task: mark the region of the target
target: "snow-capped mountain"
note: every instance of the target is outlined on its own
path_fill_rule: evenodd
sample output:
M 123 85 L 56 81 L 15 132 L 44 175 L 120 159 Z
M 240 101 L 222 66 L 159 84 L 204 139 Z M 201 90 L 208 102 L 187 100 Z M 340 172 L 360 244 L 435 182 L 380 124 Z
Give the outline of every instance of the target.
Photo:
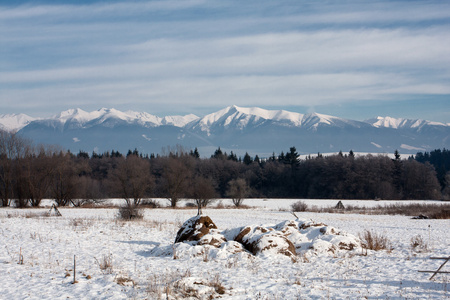
M 236 129 L 243 130 L 249 127 L 255 127 L 270 123 L 275 126 L 282 126 L 292 128 L 300 128 L 316 130 L 320 126 L 333 126 L 343 128 L 350 126 L 355 127 L 368 126 L 362 122 L 354 121 L 317 113 L 302 114 L 283 110 L 267 110 L 255 107 L 249 108 L 239 107 L 234 105 L 208 115 L 188 125 L 189 129 L 202 131 L 210 135 L 216 130 L 231 129 Z
M 37 119 L 24 114 L 3 114 L 1 115 L 0 116 L 0 129 L 8 131 L 17 131 L 29 124 L 31 122 Z
M 425 126 L 441 126 L 448 127 L 448 124 L 437 122 L 430 121 L 419 119 L 407 119 L 401 118 L 383 117 L 379 117 L 372 119 L 366 120 L 365 122 L 370 124 L 378 128 L 385 127 L 383 128 L 405 129 L 405 128 L 412 129 L 416 129 L 421 130 L 419 129 Z
M 240 154 L 247 152 L 262 156 L 287 150 L 294 145 L 300 153 L 334 152 L 351 150 L 361 152 L 394 152 L 397 148 L 400 152 L 413 154 L 417 152 L 450 147 L 450 128 L 449 124 L 420 120 L 398 119 L 382 117 L 364 121 L 357 121 L 316 113 L 304 114 L 282 110 L 268 110 L 255 107 L 249 108 L 230 106 L 200 118 L 194 115 L 160 117 L 143 112 L 125 111 L 104 108 L 91 112 L 87 112 L 80 109 L 70 109 L 47 119 L 34 119 L 30 117 L 23 117 L 0 116 L 0 124 L 10 124 L 3 127 L 9 130 L 20 129 L 19 133 L 39 143 L 58 144 L 74 152 L 81 150 L 100 152 L 114 150 L 125 152 L 135 148 L 144 153 L 160 153 L 163 147 L 181 145 L 188 149 L 197 147 L 203 155 L 210 155 L 217 147 Z
M 184 116 L 167 116 L 162 118 L 145 112 L 138 112 L 130 111 L 124 112 L 114 109 L 103 108 L 96 111 L 88 112 L 78 108 L 64 111 L 46 120 L 41 121 L 55 124 L 55 128 L 59 125 L 59 127 L 72 128 L 89 128 L 95 126 L 111 127 L 112 128 L 118 125 L 129 124 L 136 124 L 145 127 L 155 127 L 163 125 L 172 125 L 178 127 L 182 127 L 194 120 L 198 119 L 198 117 L 192 114 Z

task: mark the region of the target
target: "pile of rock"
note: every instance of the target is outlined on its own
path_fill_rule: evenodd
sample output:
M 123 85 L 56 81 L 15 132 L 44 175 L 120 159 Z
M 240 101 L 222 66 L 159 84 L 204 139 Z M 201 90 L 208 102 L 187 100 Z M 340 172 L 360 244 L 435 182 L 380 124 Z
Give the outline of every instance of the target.
M 186 243 L 192 246 L 210 246 L 217 248 L 225 249 L 234 253 L 241 251 L 246 251 L 254 255 L 282 255 L 292 257 L 301 254 L 334 254 L 340 251 L 349 251 L 361 249 L 361 242 L 358 237 L 322 223 L 317 223 L 311 220 L 305 220 L 297 219 L 293 221 L 285 221 L 275 225 L 254 225 L 220 231 L 209 217 L 199 215 L 186 221 L 179 230 L 174 243 Z

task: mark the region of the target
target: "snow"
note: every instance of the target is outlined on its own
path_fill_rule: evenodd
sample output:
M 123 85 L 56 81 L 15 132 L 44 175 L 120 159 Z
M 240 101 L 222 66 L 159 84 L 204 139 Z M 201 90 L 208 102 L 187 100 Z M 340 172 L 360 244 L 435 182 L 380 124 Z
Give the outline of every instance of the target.
M 112 108 L 102 108 L 98 110 L 90 112 L 87 112 L 78 108 L 76 109 L 71 109 L 64 111 L 58 114 L 49 119 L 57 121 L 63 124 L 70 122 L 76 124 L 80 127 L 84 127 L 87 123 L 93 122 L 97 124 L 103 123 L 108 120 L 121 120 L 130 123 L 135 123 L 146 126 L 152 126 L 171 125 L 181 127 L 199 118 L 191 113 L 185 116 L 167 116 L 163 118 L 144 112 L 127 111 L 125 112 Z
M 386 117 L 382 117 L 378 116 L 376 119 L 376 122 L 372 124 L 374 126 L 379 128 L 380 127 L 393 128 L 398 129 L 405 120 L 402 118 L 398 118 Z
M 318 124 L 325 124 L 330 125 L 340 123 L 348 124 L 352 123 L 351 121 L 327 115 L 315 113 L 303 114 L 281 110 L 268 110 L 255 107 L 245 108 L 234 105 L 207 115 L 198 121 L 198 125 L 202 131 L 210 133 L 211 127 L 217 125 L 226 127 L 235 124 L 237 128 L 241 129 L 253 122 L 258 122 L 261 120 L 270 120 L 285 124 L 288 126 L 299 127 L 317 128 Z
M 167 116 L 163 118 L 162 117 L 161 124 L 166 125 L 172 125 L 178 127 L 182 127 L 186 125 L 191 122 L 195 121 L 195 120 L 199 119 L 199 117 L 193 114 L 187 114 L 189 115 L 181 116 Z
M 428 259 L 433 256 L 449 256 L 449 220 L 415 220 L 405 216 L 299 213 L 297 221 L 287 210 L 295 200 L 275 199 L 248 199 L 244 203 L 255 207 L 250 209 L 203 209 L 204 214 L 210 217 L 221 231 L 227 231 L 226 237 L 238 234 L 239 228 L 246 226 L 271 228 L 281 230 L 293 222 L 310 230 L 305 237 L 292 231 L 290 237 L 296 245 L 314 242 L 316 251 L 300 252 L 297 260 L 267 252 L 263 255 L 253 255 L 241 249 L 238 242 L 228 241 L 218 248 L 209 245 L 173 244 L 177 231 L 184 222 L 197 214 L 197 209 L 144 209 L 144 220 L 128 222 L 116 220 L 117 209 L 59 208 L 63 217 L 45 217 L 50 208 L 28 209 L 0 208 L 0 215 L 0 291 L 2 299 L 166 299 L 166 291 L 171 299 L 186 299 L 190 295 L 197 299 L 206 299 L 210 296 L 223 299 L 442 299 L 450 297 L 448 289 L 448 274 L 439 274 L 430 282 L 430 275 L 417 270 L 436 270 L 441 262 Z M 338 251 L 334 253 L 325 250 L 338 239 L 354 239 L 365 230 L 372 230 L 389 238 L 393 247 L 393 251 Z M 413 251 L 410 246 L 411 238 L 420 234 L 430 250 L 422 252 Z M 303 200 L 309 204 L 324 206 L 336 204 L 337 200 Z M 344 201 L 345 204 L 373 206 L 384 203 L 380 201 Z M 76 260 L 76 283 L 72 285 L 74 256 Z M 307 227 L 312 222 L 326 225 Z M 23 257 L 23 264 L 18 264 L 20 253 Z M 224 205 L 232 202 L 228 199 L 222 199 Z M 333 231 L 341 234 L 327 234 Z
M 207 115 L 201 118 L 193 114 L 160 117 L 144 112 L 129 111 L 123 112 L 113 108 L 102 108 L 95 111 L 87 112 L 79 108 L 69 109 L 49 118 L 43 119 L 38 119 L 22 114 L 0 115 L 0 128 L 11 131 L 15 130 L 19 130 L 31 122 L 37 120 L 56 121 L 62 124 L 70 122 L 75 126 L 81 127 L 90 122 L 101 123 L 111 119 L 116 119 L 131 123 L 135 123 L 146 126 L 151 126 L 172 125 L 178 127 L 183 127 L 191 123 L 195 126 L 198 125 L 202 131 L 209 132 L 211 127 L 219 123 L 223 126 L 228 126 L 234 124 L 242 129 L 251 123 L 263 120 L 272 120 L 290 126 L 299 127 L 316 128 L 320 124 L 335 125 L 346 124 L 358 127 L 358 121 L 354 121 L 318 113 L 312 113 L 304 114 L 282 110 L 268 110 L 256 107 L 241 107 L 233 105 Z M 364 121 L 378 128 L 384 127 L 397 129 L 402 128 L 414 128 L 418 130 L 427 125 L 449 127 L 449 124 L 418 119 L 416 120 L 400 118 L 384 117 L 379 117 Z
M 388 116 L 386 117 L 381 117 L 379 116 L 375 119 L 365 121 L 373 125 L 374 127 L 381 128 L 381 127 L 397 129 L 402 128 L 414 128 L 419 129 L 425 125 L 438 126 L 448 126 L 448 124 L 437 122 L 430 121 L 419 119 L 415 120 L 411 119 L 397 118 L 393 118 Z
M 8 131 L 17 131 L 29 124 L 31 122 L 37 119 L 24 114 L 1 114 L 0 117 L 0 129 L 2 129 Z

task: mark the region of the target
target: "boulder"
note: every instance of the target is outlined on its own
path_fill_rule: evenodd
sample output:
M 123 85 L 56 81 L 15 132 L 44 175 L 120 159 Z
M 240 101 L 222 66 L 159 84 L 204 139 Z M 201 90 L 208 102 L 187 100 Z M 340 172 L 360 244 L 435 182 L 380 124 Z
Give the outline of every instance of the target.
M 187 220 L 181 227 L 177 233 L 176 240 L 175 238 L 175 243 L 184 242 L 191 242 L 193 241 L 198 242 L 201 238 L 209 233 L 211 229 L 217 229 L 217 226 L 213 222 L 208 216 L 204 216 L 198 215 Z
M 243 245 L 245 249 L 252 253 L 254 255 L 258 255 L 266 252 L 276 254 L 281 254 L 289 257 L 296 256 L 295 247 L 291 241 L 284 236 L 281 232 L 277 231 L 272 228 L 268 228 L 260 226 L 248 226 L 243 228 L 239 234 L 235 238 L 235 240 Z
M 208 234 L 205 235 L 200 238 L 197 244 L 198 245 L 209 245 L 213 246 L 217 248 L 220 248 L 223 243 L 227 242 L 227 241 L 223 234 L 222 234 L 216 229 L 211 229 Z

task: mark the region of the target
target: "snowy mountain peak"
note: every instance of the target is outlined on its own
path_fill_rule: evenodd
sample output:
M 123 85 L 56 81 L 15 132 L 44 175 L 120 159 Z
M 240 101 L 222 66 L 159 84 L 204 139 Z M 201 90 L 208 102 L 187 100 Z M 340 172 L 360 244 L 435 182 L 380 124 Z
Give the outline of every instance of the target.
M 360 122 L 341 118 L 323 114 L 318 113 L 314 112 L 313 113 L 309 113 L 304 116 L 300 125 L 305 128 L 317 129 L 318 126 L 323 125 L 342 127 L 346 126 L 359 127 L 361 126 Z
M 115 109 L 103 108 L 89 113 L 80 109 L 70 109 L 50 118 L 36 120 L 25 115 L 0 115 L 0 128 L 20 129 L 21 134 L 40 143 L 59 144 L 73 151 L 99 149 L 105 150 L 112 149 L 126 151 L 137 147 L 147 153 L 159 151 L 163 146 L 179 144 L 191 148 L 196 147 L 205 153 L 218 146 L 235 151 L 242 151 L 266 154 L 284 150 L 293 145 L 298 145 L 298 151 L 303 153 L 332 152 L 351 149 L 366 152 L 372 151 L 393 153 L 394 149 L 402 149 L 409 152 L 442 148 L 449 148 L 450 125 L 422 120 L 397 119 L 388 117 L 380 117 L 365 121 L 351 120 L 313 112 L 304 114 L 282 110 L 268 110 L 256 107 L 241 107 L 233 105 L 200 118 L 194 115 L 160 117 L 143 112 L 128 111 L 124 112 Z
M 29 124 L 31 122 L 38 119 L 29 116 L 25 114 L 1 114 L 0 117 L 0 128 L 1 130 L 12 131 L 17 131 Z
M 172 125 L 178 127 L 182 127 L 198 119 L 199 119 L 199 117 L 193 114 L 187 114 L 189 115 L 181 116 L 167 116 L 163 118 L 162 117 L 161 124 L 164 125 Z
M 448 126 L 447 124 L 419 119 L 415 119 L 393 118 L 388 116 L 384 117 L 377 116 L 379 117 L 371 119 L 364 121 L 375 127 L 380 128 L 394 128 L 392 129 L 406 128 L 419 129 L 426 125 L 441 126 Z
M 81 122 L 82 122 L 87 119 L 90 119 L 90 113 L 86 112 L 79 108 L 75 108 L 77 109 L 69 109 L 65 111 L 63 111 L 59 114 L 53 117 L 53 119 L 60 121 L 61 123 L 65 123 L 70 120 L 77 120 Z
M 193 127 L 199 127 L 203 131 L 209 133 L 213 126 L 229 127 L 233 125 L 238 129 L 242 129 L 250 124 L 257 125 L 269 120 L 292 126 L 298 126 L 302 123 L 303 114 L 281 110 L 268 110 L 256 107 L 245 108 L 234 105 L 232 105 L 216 112 L 207 115 L 199 120 Z
M 165 125 L 172 125 L 178 127 L 182 127 L 191 122 L 199 118 L 198 116 L 191 114 L 184 116 L 167 116 L 162 118 L 145 112 L 128 111 L 124 112 L 113 108 L 103 108 L 91 112 L 87 112 L 79 108 L 74 109 L 69 109 L 58 114 L 46 120 L 49 121 L 58 122 L 64 125 L 66 124 L 72 128 L 78 128 L 103 124 L 105 126 L 109 127 L 113 126 L 119 122 L 123 122 L 127 124 L 138 124 L 145 127 L 151 127 Z

